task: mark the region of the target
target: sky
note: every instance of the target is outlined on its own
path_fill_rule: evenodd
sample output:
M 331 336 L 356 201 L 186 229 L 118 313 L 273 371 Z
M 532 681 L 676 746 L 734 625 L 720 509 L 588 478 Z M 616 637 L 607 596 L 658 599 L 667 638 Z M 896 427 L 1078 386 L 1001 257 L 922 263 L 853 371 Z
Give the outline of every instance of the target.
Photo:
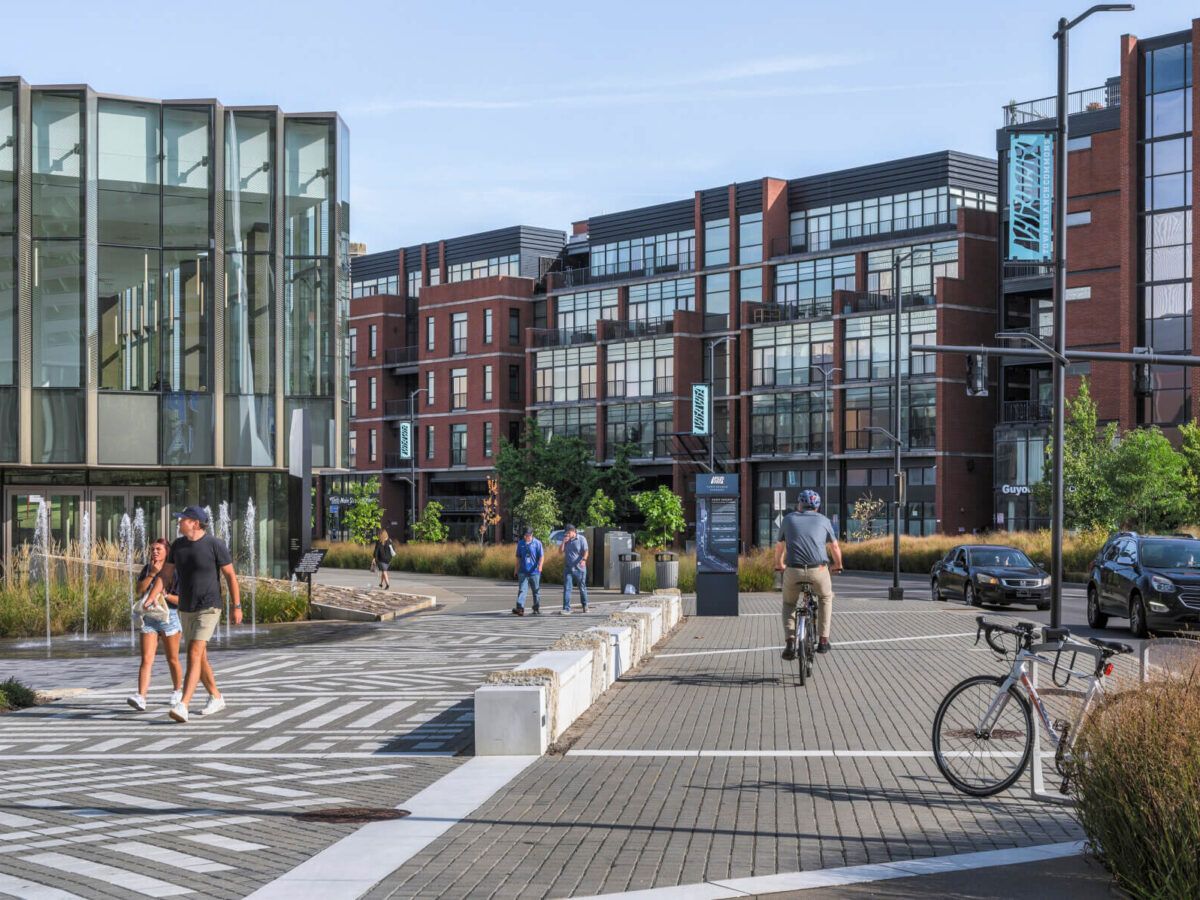
M 272 104 L 288 112 L 339 111 L 351 131 L 351 237 L 373 252 L 518 224 L 562 229 L 589 216 L 687 198 L 696 190 L 767 176 L 794 178 L 948 148 L 993 157 L 1002 105 L 1054 94 L 1057 15 L 1076 16 L 1087 4 L 1053 10 L 1045 2 L 806 0 L 521 2 L 214 1 L 188 8 L 167 2 L 65 2 L 49 20 L 39 3 L 5 4 L 0 75 L 20 75 L 33 84 L 88 83 L 99 92 L 163 99 L 213 97 L 227 104 Z M 1147 37 L 1186 29 L 1200 9 L 1177 0 L 1142 0 L 1134 12 L 1097 14 L 1071 31 L 1071 88 L 1095 87 L 1118 72 L 1119 37 L 1126 33 Z

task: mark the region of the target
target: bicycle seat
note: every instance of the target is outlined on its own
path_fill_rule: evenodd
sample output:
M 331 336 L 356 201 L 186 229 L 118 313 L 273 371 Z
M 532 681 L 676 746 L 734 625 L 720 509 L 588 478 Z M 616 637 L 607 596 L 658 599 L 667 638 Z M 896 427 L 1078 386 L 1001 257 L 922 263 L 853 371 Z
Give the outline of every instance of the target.
M 1120 654 L 1133 652 L 1133 648 L 1129 645 L 1120 642 L 1091 638 L 1087 640 L 1095 646 L 1102 648 L 1111 652 Z

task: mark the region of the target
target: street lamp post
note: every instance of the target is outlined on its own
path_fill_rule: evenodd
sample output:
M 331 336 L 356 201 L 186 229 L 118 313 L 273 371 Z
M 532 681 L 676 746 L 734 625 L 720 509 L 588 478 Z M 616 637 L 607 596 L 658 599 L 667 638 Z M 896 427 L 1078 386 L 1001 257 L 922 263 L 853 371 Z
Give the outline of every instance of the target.
M 830 430 L 830 415 L 828 405 L 828 391 L 829 381 L 835 371 L 843 371 L 842 367 L 810 365 L 810 369 L 821 372 L 823 380 L 823 443 L 822 494 L 827 510 L 829 501 L 828 480 L 828 470 Z
M 1065 337 L 1066 251 L 1067 235 L 1065 224 L 1067 210 L 1068 64 L 1068 36 L 1070 29 L 1094 13 L 1106 11 L 1133 11 L 1132 4 L 1099 4 L 1091 7 L 1073 20 L 1059 19 L 1057 29 L 1053 36 L 1058 41 L 1054 205 L 1054 320 L 1053 351 L 1058 358 L 1052 366 L 1053 377 L 1054 417 L 1053 422 L 1051 556 L 1051 627 L 1060 627 L 1062 611 L 1062 534 L 1064 523 L 1063 449 L 1065 405 Z
M 710 396 L 711 414 L 709 425 L 710 432 L 709 437 L 709 473 L 715 473 L 715 454 L 716 432 L 715 414 L 716 398 L 715 348 L 721 344 L 732 342 L 734 335 L 727 335 L 712 341 L 709 345 L 710 371 L 710 380 L 711 392 Z M 729 366 L 727 362 L 727 369 L 726 378 L 729 379 Z
M 416 430 L 415 397 L 419 394 L 428 390 L 424 387 L 420 387 L 411 392 L 409 396 L 409 413 L 410 427 L 413 432 L 410 436 L 410 492 L 411 496 L 409 514 L 409 539 L 411 539 L 413 526 L 415 526 L 416 518 L 417 489 L 415 475 L 417 453 L 415 429 Z

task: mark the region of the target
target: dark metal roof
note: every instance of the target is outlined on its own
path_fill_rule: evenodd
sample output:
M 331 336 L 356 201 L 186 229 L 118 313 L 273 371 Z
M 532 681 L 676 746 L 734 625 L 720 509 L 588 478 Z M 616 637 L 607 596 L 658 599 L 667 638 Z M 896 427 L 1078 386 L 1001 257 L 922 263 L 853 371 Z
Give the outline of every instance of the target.
M 398 275 L 400 251 L 391 250 L 350 258 L 351 281 Z
M 694 228 L 694 198 L 593 217 L 589 219 L 589 243 L 593 245 L 624 239 L 690 229 Z
M 792 180 L 788 182 L 789 210 L 796 211 L 838 203 L 946 185 L 997 193 L 997 160 L 953 151 L 940 151 L 932 153 Z

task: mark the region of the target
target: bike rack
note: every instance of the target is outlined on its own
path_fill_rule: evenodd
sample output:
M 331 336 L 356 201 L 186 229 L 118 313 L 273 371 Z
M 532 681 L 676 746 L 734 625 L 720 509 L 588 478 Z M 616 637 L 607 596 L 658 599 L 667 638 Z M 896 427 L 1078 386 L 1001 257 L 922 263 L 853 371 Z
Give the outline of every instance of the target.
M 1057 791 L 1046 790 L 1042 760 L 1041 741 L 1042 721 L 1035 706 L 1031 713 L 1033 743 L 1031 753 L 1032 758 L 1030 762 L 1031 784 L 1031 799 L 1063 805 L 1074 805 L 1074 799 Z M 1030 678 L 1035 688 L 1038 688 L 1038 664 L 1036 660 L 1030 660 Z

